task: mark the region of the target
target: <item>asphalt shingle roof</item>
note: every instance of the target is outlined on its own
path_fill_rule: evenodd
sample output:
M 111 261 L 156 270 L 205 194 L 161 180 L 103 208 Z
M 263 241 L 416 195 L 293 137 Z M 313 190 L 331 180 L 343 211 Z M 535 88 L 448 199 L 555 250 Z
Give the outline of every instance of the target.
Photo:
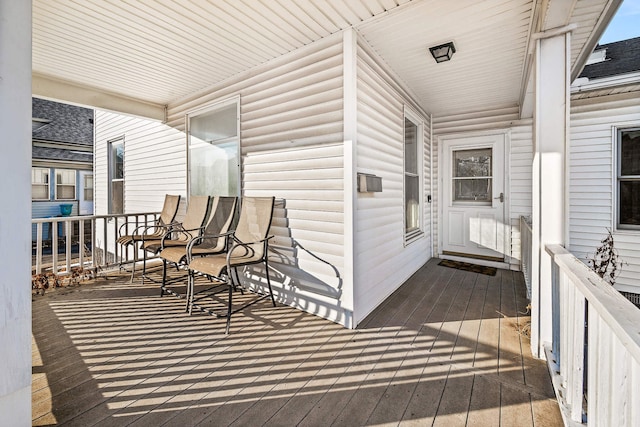
M 597 46 L 594 50 L 606 49 L 606 60 L 602 62 L 586 65 L 579 77 L 586 77 L 590 79 L 600 78 L 623 74 L 640 71 L 640 37 L 639 37 Z
M 33 159 L 55 160 L 64 161 L 68 161 L 83 162 L 91 165 L 93 161 L 93 154 L 90 152 L 82 152 L 56 148 L 33 146 L 32 149 L 32 155 Z

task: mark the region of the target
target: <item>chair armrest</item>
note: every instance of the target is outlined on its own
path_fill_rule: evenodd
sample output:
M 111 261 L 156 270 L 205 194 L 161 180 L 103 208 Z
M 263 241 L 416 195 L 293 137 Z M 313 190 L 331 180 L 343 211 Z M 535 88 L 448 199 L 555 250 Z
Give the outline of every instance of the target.
M 226 239 L 225 243 L 225 247 L 229 246 L 228 245 L 228 240 L 231 235 L 232 237 L 235 231 L 229 231 L 224 233 L 218 234 L 201 234 L 192 238 L 188 243 L 186 249 L 187 257 L 187 261 L 190 262 L 192 258 L 193 247 L 199 245 L 203 241 L 207 239 L 213 239 L 224 238 Z
M 273 235 L 267 237 L 263 239 L 258 240 L 249 242 L 243 242 L 234 235 L 232 237 L 232 242 L 231 246 L 227 252 L 226 260 L 227 262 L 227 266 L 230 267 L 230 260 L 234 250 L 238 247 L 244 247 L 248 254 L 256 251 L 250 246 L 262 243 L 264 247 L 263 256 L 266 257 L 268 249 L 268 241 L 274 237 Z

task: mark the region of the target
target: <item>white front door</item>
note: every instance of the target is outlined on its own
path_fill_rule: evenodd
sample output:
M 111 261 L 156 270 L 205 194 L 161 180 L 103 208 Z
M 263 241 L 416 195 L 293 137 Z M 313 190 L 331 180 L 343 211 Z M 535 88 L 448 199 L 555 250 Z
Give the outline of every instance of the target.
M 441 137 L 443 222 L 442 229 L 442 255 L 468 257 L 499 262 L 504 261 L 507 251 L 505 215 L 506 196 L 505 191 L 505 133 L 462 137 Z

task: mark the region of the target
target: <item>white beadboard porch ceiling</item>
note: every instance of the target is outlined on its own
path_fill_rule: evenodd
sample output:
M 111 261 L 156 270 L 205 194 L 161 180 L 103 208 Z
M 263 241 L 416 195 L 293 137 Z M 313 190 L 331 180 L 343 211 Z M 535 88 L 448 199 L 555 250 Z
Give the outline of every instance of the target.
M 94 90 L 98 93 L 112 94 L 160 105 L 168 105 L 253 67 L 347 28 L 353 26 L 413 93 L 426 111 L 439 115 L 517 106 L 522 96 L 530 34 L 544 25 L 542 17 L 549 0 L 253 0 L 181 0 L 33 0 L 33 75 Z M 608 0 L 573 0 L 570 21 L 579 25 L 572 39 L 572 65 L 585 49 L 592 49 L 587 44 L 602 23 Z M 453 40 L 457 50 L 451 62 L 436 64 L 429 54 L 427 47 Z

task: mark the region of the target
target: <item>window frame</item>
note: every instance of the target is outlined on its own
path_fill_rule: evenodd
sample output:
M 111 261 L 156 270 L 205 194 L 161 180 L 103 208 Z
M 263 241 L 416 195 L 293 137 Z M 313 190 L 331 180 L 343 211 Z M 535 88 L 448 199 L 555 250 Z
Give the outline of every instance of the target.
M 419 115 L 405 105 L 402 119 L 402 129 L 403 135 L 402 139 L 403 183 L 403 234 L 405 246 L 421 238 L 424 234 L 424 206 L 423 208 L 424 178 L 423 149 L 424 143 L 424 122 Z M 418 182 L 417 203 L 417 227 L 408 230 L 407 217 L 408 213 L 407 186 L 407 177 L 417 178 Z M 416 173 L 407 170 L 406 157 L 406 131 L 405 126 L 406 120 L 410 121 L 416 128 Z
M 622 175 L 622 133 L 630 131 L 640 131 L 640 124 L 637 125 L 620 127 L 614 127 L 614 137 L 615 141 L 614 146 L 615 151 L 614 180 L 614 187 L 615 201 L 613 205 L 614 216 L 613 214 L 615 229 L 626 232 L 636 232 L 640 231 L 640 225 L 630 224 L 621 224 L 620 220 L 621 210 L 621 195 L 620 197 L 621 182 L 640 182 L 640 175 Z
M 55 188 L 54 186 L 55 192 L 54 199 L 57 201 L 71 201 L 77 199 L 77 170 L 73 169 L 59 168 L 54 169 L 55 183 Z M 73 173 L 73 184 L 58 184 L 58 172 L 69 172 Z M 64 198 L 59 195 L 59 186 L 69 187 L 73 186 L 73 196 L 70 198 Z
M 51 201 L 51 169 L 43 167 L 32 167 L 32 181 L 31 183 L 32 187 L 31 192 L 31 196 L 33 201 Z M 47 180 L 46 184 L 34 183 L 33 178 L 34 178 L 33 173 L 35 170 L 39 170 L 46 171 Z M 46 198 L 34 198 L 33 186 L 35 185 L 42 186 L 46 185 L 47 189 L 46 194 Z
M 236 196 L 241 197 L 243 185 L 242 179 L 241 138 L 240 113 L 240 96 L 236 95 L 225 99 L 218 100 L 187 112 L 185 116 L 186 130 L 186 154 L 187 160 L 186 164 L 187 182 L 187 195 L 192 196 L 192 165 L 191 142 L 191 133 L 192 129 L 191 120 L 200 116 L 206 115 L 210 113 L 225 109 L 231 106 L 235 105 L 236 117 L 236 135 L 231 137 L 224 138 L 214 141 L 217 143 L 226 143 L 235 141 L 236 145 L 237 175 L 236 174 L 237 189 L 236 194 L 229 194 L 229 196 Z
M 116 138 L 111 139 L 107 141 L 108 157 L 108 213 L 114 215 L 124 214 L 125 208 L 125 199 L 124 195 L 125 191 L 125 147 L 125 137 L 123 135 Z M 113 182 L 122 182 L 122 212 L 114 212 L 113 205 Z M 115 172 L 115 159 L 113 155 L 114 151 L 114 145 L 122 145 L 123 152 L 122 159 L 123 169 L 122 174 L 122 178 L 114 178 Z

